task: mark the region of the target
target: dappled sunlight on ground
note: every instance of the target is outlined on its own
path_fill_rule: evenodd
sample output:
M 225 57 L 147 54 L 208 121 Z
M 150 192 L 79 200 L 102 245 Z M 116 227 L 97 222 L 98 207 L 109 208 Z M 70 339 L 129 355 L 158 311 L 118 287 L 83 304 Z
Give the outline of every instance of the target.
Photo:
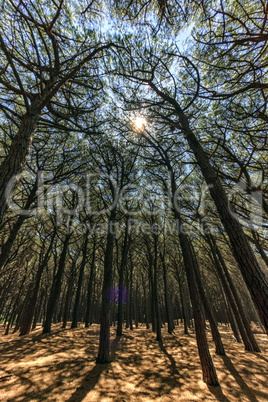
M 257 334 L 263 354 L 245 352 L 242 345 L 235 342 L 232 337 L 229 328 L 225 326 L 220 327 L 227 355 L 225 358 L 216 355 L 209 335 L 211 351 L 221 385 L 220 387 L 208 387 L 203 382 L 194 334 L 184 335 L 180 326 L 174 335 L 169 335 L 163 327 L 163 343 L 156 342 L 155 335 L 143 327 L 131 331 L 127 329 L 121 338 L 116 338 L 114 327 L 111 336 L 112 361 L 111 365 L 95 365 L 98 342 L 98 326 L 94 325 L 88 329 L 61 329 L 59 325 L 55 325 L 51 334 L 41 334 L 41 329 L 35 331 L 30 335 L 19 338 L 17 334 L 4 337 L 1 329 L 0 348 L 2 362 L 0 372 L 0 401 L 86 401 L 90 402 L 107 401 L 159 401 L 163 402 L 174 401 L 251 401 L 268 401 L 268 386 L 267 382 L 268 362 L 268 337 L 263 334 Z

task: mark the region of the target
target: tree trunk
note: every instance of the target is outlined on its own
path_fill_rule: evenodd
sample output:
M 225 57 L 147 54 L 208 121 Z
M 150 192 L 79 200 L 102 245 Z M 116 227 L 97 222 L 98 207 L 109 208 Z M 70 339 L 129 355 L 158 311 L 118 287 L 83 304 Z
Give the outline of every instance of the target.
M 130 273 L 129 290 L 129 326 L 130 330 L 133 330 L 133 272 L 134 268 L 132 258 L 131 256 L 130 261 Z
M 170 164 L 168 162 L 168 167 L 170 171 L 171 197 L 171 201 L 173 208 L 174 217 L 177 224 L 177 230 L 181 248 L 186 274 L 190 296 L 192 304 L 195 328 L 196 338 L 204 381 L 206 384 L 215 386 L 219 385 L 216 372 L 209 350 L 206 334 L 206 326 L 202 303 L 198 287 L 196 282 L 195 267 L 195 263 L 196 263 L 191 244 L 189 239 L 182 229 L 182 220 L 177 205 L 177 201 L 176 197 L 177 191 L 175 176 Z
M 147 288 L 145 280 L 143 274 L 142 276 L 143 293 L 144 301 L 144 316 L 146 325 L 146 329 L 148 329 L 150 328 L 149 321 L 149 299 L 146 292 Z
M 18 305 L 21 295 L 25 279 L 26 279 L 26 276 L 24 276 L 20 286 L 19 291 L 15 299 L 14 303 L 13 303 L 13 299 L 11 300 L 10 305 L 8 311 L 9 312 L 11 310 L 11 312 L 8 317 L 8 314 L 7 314 L 5 319 L 5 323 L 6 323 L 8 319 L 8 324 L 4 335 L 8 335 L 9 334 L 9 330 L 11 327 L 15 319 L 16 314 L 18 310 Z M 12 305 L 12 311 L 11 308 L 11 307 Z
M 192 244 L 191 245 L 193 258 L 194 260 L 194 265 L 195 277 L 198 288 L 200 295 L 205 311 L 205 312 L 210 324 L 212 336 L 216 347 L 216 354 L 221 355 L 225 355 L 225 351 L 222 342 L 217 323 L 206 295 L 205 291 L 203 287 L 202 280 L 198 264 L 196 258 L 194 250 Z
M 0 166 L 0 223 L 2 222 L 4 214 L 8 206 L 7 194 L 10 198 L 13 192 L 13 188 L 18 180 L 18 175 L 23 171 L 30 149 L 41 110 L 37 108 L 33 105 L 30 111 L 26 113 L 22 118 L 18 132 L 13 139 L 9 151 Z
M 231 289 L 229 281 L 227 280 L 226 273 L 229 275 L 228 270 L 217 246 L 212 236 L 208 234 L 206 229 L 206 238 L 211 250 L 214 260 L 216 270 L 219 277 L 223 286 L 223 288 L 230 304 L 236 320 L 246 351 L 254 351 L 259 352 L 260 350 L 256 341 L 254 337 L 253 332 L 250 336 L 250 331 L 252 332 L 250 328 L 246 329 L 247 324 L 247 320 L 243 322 L 241 312 L 243 316 L 243 307 L 240 303 L 239 297 L 237 297 L 237 300 L 240 306 L 240 308 L 237 304 L 233 291 L 236 293 L 236 290 L 233 284 L 233 289 Z M 221 261 L 218 259 L 220 254 Z M 231 278 L 228 279 L 232 282 Z M 225 268 L 227 272 L 224 272 Z
M 228 323 L 230 323 L 234 336 L 237 342 L 240 343 L 242 342 L 240 336 L 239 330 L 236 322 L 234 316 L 230 303 L 228 300 L 227 296 L 223 288 L 223 286 L 222 282 L 218 276 L 217 274 L 217 279 L 220 290 L 224 301 L 226 314 L 227 316 Z M 210 254 L 210 258 L 214 264 L 214 260 L 212 256 Z
M 266 276 L 259 265 L 257 261 L 247 238 L 238 220 L 230 209 L 230 205 L 227 196 L 215 170 L 210 163 L 207 155 L 198 141 L 194 133 L 190 130 L 188 122 L 184 115 L 180 117 L 186 138 L 190 147 L 194 153 L 197 161 L 206 181 L 222 222 L 230 240 L 233 252 L 242 274 L 260 315 L 260 317 L 268 334 L 268 281 Z
M 223 271 L 223 275 L 225 275 L 235 301 L 239 313 L 242 320 L 243 325 L 252 348 L 251 350 L 256 352 L 260 352 L 260 349 L 257 342 L 252 330 L 250 326 L 250 322 L 246 314 L 239 295 L 232 278 L 225 263 L 225 262 L 217 245 L 214 238 L 211 235 L 211 240 L 215 248 L 216 253 L 219 259 L 220 264 L 218 264 L 222 267 Z M 250 349 L 245 349 L 248 350 Z
M 151 314 L 152 328 L 152 332 L 156 332 L 156 326 L 157 328 L 156 321 L 155 304 L 154 300 L 155 300 L 154 292 L 155 292 L 153 276 L 152 267 L 149 267 L 150 282 L 151 286 L 150 299 Z
M 33 284 L 33 289 L 32 294 L 30 294 L 29 300 L 27 304 L 27 309 L 25 312 L 24 319 L 21 325 L 20 336 L 28 334 L 30 332 L 35 311 L 36 305 L 38 298 L 38 294 L 41 281 L 42 274 L 49 260 L 50 255 L 53 245 L 54 240 L 56 235 L 56 231 L 54 231 L 52 235 L 50 243 L 46 253 L 43 259 L 43 261 L 39 261 L 38 271 L 37 272 L 34 285 Z
M 76 65 L 66 69 L 65 73 L 61 72 L 61 77 L 59 77 L 59 68 L 53 68 L 53 74 L 42 89 L 42 94 L 38 96 L 32 101 L 30 105 L 25 104 L 27 111 L 21 118 L 18 131 L 12 140 L 8 153 L 3 160 L 0 166 L 0 225 L 8 205 L 6 191 L 14 178 L 14 184 L 18 179 L 18 175 L 22 172 L 27 161 L 27 157 L 29 153 L 38 121 L 41 115 L 42 111 L 65 83 L 76 75 L 81 69 L 85 65 L 97 56 L 101 52 L 114 46 L 114 43 L 107 43 L 99 46 L 89 52 L 83 59 L 78 61 Z M 0 48 L 6 53 L 6 49 L 3 41 L 1 40 Z M 14 190 L 10 187 L 9 196 L 11 196 Z M 8 64 L 10 64 L 9 57 L 7 57 Z
M 182 233 L 179 233 L 179 237 L 181 246 L 182 253 L 186 271 L 186 275 L 191 299 L 192 304 L 195 327 L 196 338 L 199 354 L 203 375 L 203 379 L 206 384 L 215 386 L 219 385 L 217 376 L 216 372 L 209 350 L 206 334 L 206 328 L 204 314 L 201 300 L 196 280 L 194 269 L 193 267 L 194 263 L 191 247 L 190 246 L 186 235 Z
M 59 259 L 58 270 L 55 278 L 54 278 L 52 287 L 50 295 L 47 306 L 46 318 L 44 324 L 43 333 L 50 333 L 51 329 L 52 321 L 60 294 L 63 274 L 64 273 L 65 265 L 66 258 L 69 244 L 71 234 L 70 233 L 71 227 L 71 223 L 68 228 L 68 232 L 65 237 L 64 243 L 63 244 L 63 248 Z
M 73 286 L 75 277 L 75 269 L 77 261 L 77 258 L 74 258 L 71 265 L 70 271 L 70 275 L 68 280 L 68 284 L 65 299 L 65 303 L 63 313 L 63 319 L 62 328 L 64 329 L 66 328 L 68 319 L 70 315 L 70 310 L 72 295 Z
M 88 328 L 90 324 L 91 319 L 90 319 L 92 303 L 93 297 L 92 292 L 94 276 L 95 265 L 96 247 L 96 241 L 94 238 L 93 243 L 93 247 L 91 263 L 90 270 L 90 274 L 88 282 L 87 295 L 86 315 L 85 316 L 85 327 Z
M 127 270 L 126 275 L 126 286 L 129 292 L 129 296 L 128 301 L 126 307 L 126 323 L 125 327 L 127 330 L 130 326 L 130 302 L 131 298 L 130 285 L 130 270 Z M 131 267 L 130 268 L 131 270 Z
M 110 363 L 110 320 L 111 304 L 109 298 L 109 291 L 111 291 L 112 284 L 113 264 L 113 256 L 114 234 L 114 225 L 116 212 L 114 208 L 110 214 L 108 225 L 108 230 L 106 247 L 104 261 L 104 273 L 102 293 L 102 304 L 101 308 L 100 329 L 100 333 L 99 348 L 98 355 L 96 361 L 99 365 L 100 364 Z
M 78 282 L 75 300 L 73 311 L 73 314 L 71 327 L 72 329 L 77 328 L 78 324 L 78 314 L 80 302 L 82 287 L 84 275 L 84 272 L 87 259 L 87 251 L 89 239 L 89 231 L 87 230 L 85 235 L 85 239 L 81 264 L 80 266 Z
M 234 314 L 229 302 L 228 303 L 228 307 L 229 307 L 228 311 L 228 315 L 231 327 L 235 338 L 238 343 L 242 343 L 240 336 L 240 335 L 237 323 L 235 319 Z
M 41 322 L 42 310 L 42 308 L 44 300 L 44 289 L 42 289 L 39 297 L 39 301 L 35 310 L 35 312 L 32 326 L 32 330 L 34 330 L 35 329 L 38 322 Z
M 172 105 L 179 118 L 179 123 L 173 123 L 178 129 L 182 131 L 190 148 L 193 152 L 197 162 L 208 186 L 212 198 L 218 211 L 219 216 L 224 227 L 229 237 L 234 255 L 249 290 L 251 294 L 265 328 L 268 334 L 268 278 L 262 270 L 257 261 L 247 238 L 240 223 L 231 210 L 227 196 L 215 169 L 211 163 L 208 156 L 194 133 L 190 128 L 189 121 L 187 117 L 176 100 L 160 90 L 152 81 L 147 82 L 153 90 L 163 99 Z
M 168 332 L 169 334 L 173 334 L 174 332 L 174 327 L 173 322 L 171 318 L 169 302 L 168 291 L 168 290 L 167 269 L 165 261 L 165 257 L 161 252 L 160 255 L 162 261 L 163 271 L 164 287 L 165 307 L 166 314 L 168 326 Z
M 260 255 L 267 266 L 268 266 L 268 257 L 262 246 L 259 241 L 258 237 L 255 231 L 253 229 L 251 232 L 253 237 L 253 241 L 251 238 L 251 240 L 255 245 L 257 249 L 257 250 L 260 254 Z
M 180 294 L 180 298 L 182 309 L 182 313 L 184 325 L 184 334 L 185 334 L 189 335 L 188 326 L 188 322 L 189 320 L 187 314 L 186 307 L 184 301 L 184 295 L 182 286 L 182 282 L 179 276 L 178 275 L 179 288 Z
M 153 267 L 154 271 L 154 278 L 153 282 L 154 290 L 154 304 L 155 308 L 156 326 L 156 338 L 157 342 L 162 340 L 161 327 L 161 321 L 159 305 L 158 283 L 158 235 L 154 234 L 153 233 L 154 253 L 154 257 L 153 261 L 154 261 Z
M 127 262 L 127 258 L 129 246 L 129 239 L 128 241 L 129 233 L 129 220 L 127 217 L 125 231 L 124 237 L 121 261 L 119 272 L 119 289 L 118 310 L 118 315 L 117 320 L 118 318 L 117 329 L 117 336 L 122 336 L 123 322 L 123 312 L 124 302 L 123 297 L 125 293 L 123 288 L 124 282 L 124 275 Z M 127 297 L 126 294 L 125 297 Z

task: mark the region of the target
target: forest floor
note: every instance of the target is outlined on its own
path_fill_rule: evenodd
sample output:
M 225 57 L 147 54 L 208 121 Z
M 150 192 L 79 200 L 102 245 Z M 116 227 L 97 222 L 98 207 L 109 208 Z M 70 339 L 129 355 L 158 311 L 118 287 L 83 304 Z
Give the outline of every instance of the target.
M 16 334 L 4 336 L 4 329 L 0 327 L 0 354 L 1 358 L 0 379 L 0 401 L 83 401 L 94 402 L 159 401 L 163 402 L 174 401 L 248 401 L 252 402 L 268 401 L 268 337 L 264 334 L 256 334 L 262 350 L 262 354 L 245 352 L 242 345 L 235 342 L 229 328 L 225 326 L 219 326 L 227 353 L 226 357 L 216 356 L 210 335 L 209 339 L 211 351 L 221 386 L 209 387 L 203 382 L 194 333 L 184 336 L 182 327 L 177 327 L 175 335 L 169 335 L 163 327 L 163 343 L 158 343 L 152 333 L 143 326 L 133 330 L 126 330 L 121 339 L 115 338 L 115 328 L 111 328 L 112 363 L 108 365 L 95 365 L 98 343 L 98 325 L 93 325 L 88 329 L 83 328 L 62 330 L 59 325 L 54 325 L 51 334 L 42 335 L 40 328 L 21 338 Z

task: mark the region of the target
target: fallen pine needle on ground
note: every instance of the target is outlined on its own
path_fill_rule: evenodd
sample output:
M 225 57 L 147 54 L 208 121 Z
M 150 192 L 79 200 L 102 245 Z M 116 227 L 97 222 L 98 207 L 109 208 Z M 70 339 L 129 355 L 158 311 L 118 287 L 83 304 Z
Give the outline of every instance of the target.
M 115 327 L 111 327 L 111 350 L 112 364 L 96 365 L 95 360 L 97 353 L 99 334 L 99 326 L 95 324 L 89 328 L 61 329 L 60 325 L 54 325 L 51 334 L 41 334 L 41 327 L 27 336 L 19 337 L 17 333 L 5 336 L 3 327 L 0 328 L 0 348 L 1 358 L 0 381 L 0 401 L 74 401 L 102 402 L 117 401 L 159 401 L 163 402 L 174 401 L 216 401 L 245 402 L 268 401 L 268 383 L 267 379 L 268 365 L 268 337 L 262 333 L 255 334 L 263 353 L 252 353 L 244 351 L 243 344 L 236 343 L 228 326 L 220 325 L 220 329 L 227 356 L 223 357 L 215 355 L 215 349 L 209 332 L 210 349 L 221 386 L 217 387 L 209 387 L 202 380 L 202 375 L 194 333 L 183 335 L 182 326 L 176 328 L 175 335 L 169 335 L 163 327 L 163 343 L 156 342 L 154 333 L 142 326 L 133 330 L 126 329 L 121 339 L 115 337 Z

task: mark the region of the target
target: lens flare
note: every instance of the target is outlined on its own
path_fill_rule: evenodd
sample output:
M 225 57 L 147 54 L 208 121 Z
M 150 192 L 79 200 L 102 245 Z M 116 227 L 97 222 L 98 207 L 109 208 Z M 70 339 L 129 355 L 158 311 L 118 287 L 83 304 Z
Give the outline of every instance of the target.
M 143 117 L 139 116 L 135 118 L 134 117 L 133 124 L 134 130 L 138 133 L 142 133 L 144 131 L 146 124 L 146 119 Z

